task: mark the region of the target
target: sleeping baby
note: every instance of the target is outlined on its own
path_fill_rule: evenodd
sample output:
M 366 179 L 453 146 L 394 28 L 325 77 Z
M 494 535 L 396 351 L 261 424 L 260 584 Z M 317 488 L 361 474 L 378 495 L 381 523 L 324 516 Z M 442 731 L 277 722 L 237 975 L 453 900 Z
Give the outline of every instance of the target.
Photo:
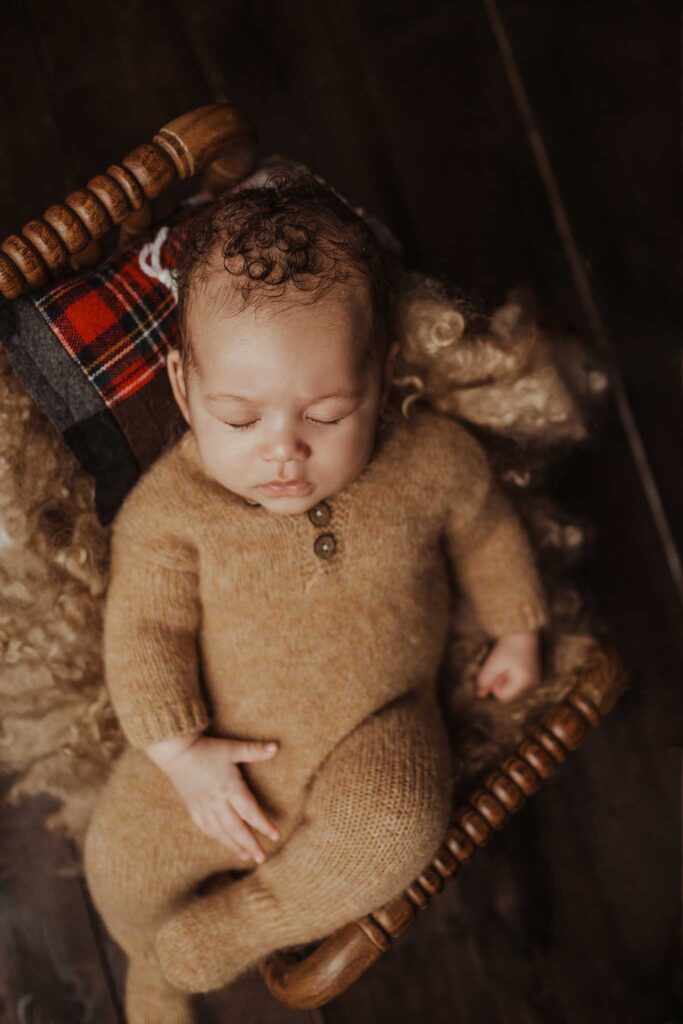
M 85 841 L 85 873 L 96 907 L 127 956 L 126 1005 L 129 1024 L 185 1024 L 192 1021 L 191 994 L 223 987 L 275 949 L 315 941 L 395 897 L 424 869 L 442 843 L 449 821 L 454 770 L 435 683 L 446 652 L 453 587 L 463 593 L 492 645 L 477 677 L 477 695 L 509 702 L 539 681 L 539 630 L 547 621 L 546 603 L 527 534 L 494 478 L 482 445 L 456 420 L 416 405 L 404 417 L 392 391 L 392 367 L 398 351 L 392 268 L 368 226 L 341 198 L 312 175 L 225 194 L 192 221 L 177 272 L 181 346 L 167 355 L 172 392 L 189 428 L 135 484 L 114 521 L 104 628 L 105 680 L 127 744 L 99 797 Z

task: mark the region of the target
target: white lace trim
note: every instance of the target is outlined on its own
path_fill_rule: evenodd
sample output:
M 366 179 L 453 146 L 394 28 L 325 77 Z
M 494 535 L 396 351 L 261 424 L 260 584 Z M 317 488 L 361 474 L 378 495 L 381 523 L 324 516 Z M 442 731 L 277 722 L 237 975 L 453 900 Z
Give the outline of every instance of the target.
M 168 226 L 163 226 L 159 230 L 153 240 L 145 244 L 141 249 L 139 256 L 139 266 L 146 275 L 157 280 L 163 285 L 170 290 L 177 302 L 177 286 L 170 270 L 161 264 L 161 249 L 167 238 L 169 231 Z

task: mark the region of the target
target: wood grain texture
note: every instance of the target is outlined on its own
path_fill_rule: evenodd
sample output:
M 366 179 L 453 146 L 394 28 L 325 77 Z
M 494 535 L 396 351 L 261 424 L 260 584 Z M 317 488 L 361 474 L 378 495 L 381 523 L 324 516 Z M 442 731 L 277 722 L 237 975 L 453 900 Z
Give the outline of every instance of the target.
M 3 6 L 0 72 L 0 115 L 3 143 L 0 147 L 0 235 L 4 237 L 49 204 L 56 195 L 65 195 L 70 187 L 68 159 L 53 112 L 50 82 L 45 78 L 42 57 L 41 41 L 35 34 L 24 4 L 14 1 Z
M 612 17 L 607 4 L 582 4 L 578 15 L 556 0 L 542 6 L 506 0 L 498 7 L 544 141 L 573 232 L 577 254 L 591 282 L 598 313 L 603 319 L 603 340 L 624 377 L 634 415 L 678 552 L 683 548 L 683 490 L 679 483 L 680 439 L 683 435 L 680 327 L 683 315 L 680 281 L 683 268 L 683 197 L 679 186 L 681 170 L 680 82 L 681 78 L 681 12 L 679 4 L 640 4 L 633 0 L 622 5 L 620 18 Z M 679 600 L 683 603 L 683 579 L 678 578 Z
M 3 807 L 0 829 L 1 922 L 0 986 L 3 1020 L 10 1024 L 23 1024 L 30 1021 L 48 1021 L 52 1024 L 121 1024 L 122 1018 L 117 1013 L 116 994 L 101 958 L 91 925 L 81 880 L 75 873 L 73 852 L 68 843 L 46 833 L 43 824 L 46 814 L 54 808 L 54 800 L 41 797 L 26 802 L 19 808 Z M 0 777 L 1 792 L 6 792 L 10 777 L 6 773 Z

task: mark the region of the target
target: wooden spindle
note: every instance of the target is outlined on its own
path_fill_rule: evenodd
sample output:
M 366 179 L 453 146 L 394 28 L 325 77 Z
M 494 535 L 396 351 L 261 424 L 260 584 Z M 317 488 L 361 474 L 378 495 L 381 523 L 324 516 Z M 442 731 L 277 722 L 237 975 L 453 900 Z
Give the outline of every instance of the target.
M 112 164 L 105 172 L 90 179 L 85 188 L 72 191 L 62 204 L 53 204 L 40 218 L 28 222 L 18 234 L 9 236 L 0 246 L 0 295 L 7 300 L 14 299 L 30 289 L 43 286 L 51 277 L 73 266 L 91 265 L 100 258 L 101 250 L 96 244 L 114 225 L 121 225 L 121 238 L 126 244 L 147 229 L 151 220 L 149 201 L 155 199 L 177 180 L 187 178 L 206 166 L 213 166 L 212 180 L 216 186 L 229 187 L 248 174 L 254 164 L 257 142 L 255 129 L 244 113 L 231 104 L 217 104 L 196 109 L 164 125 L 151 142 L 137 147 L 118 164 Z
M 148 229 L 152 222 L 153 214 L 151 203 L 146 200 L 141 208 L 130 213 L 121 226 L 119 233 L 118 244 L 120 248 L 126 247 L 143 234 Z
M 75 271 L 96 265 L 102 258 L 102 248 L 100 242 L 96 239 L 91 239 L 85 247 L 70 257 L 70 264 Z
M 11 235 L 2 242 L 0 249 L 13 262 L 16 269 L 26 283 L 26 287 L 38 287 L 44 284 L 48 279 L 47 267 L 39 252 L 35 248 L 24 236 Z
M 55 229 L 47 221 L 28 221 L 22 229 L 21 234 L 34 248 L 51 271 L 58 271 L 68 266 L 69 252 L 62 239 Z

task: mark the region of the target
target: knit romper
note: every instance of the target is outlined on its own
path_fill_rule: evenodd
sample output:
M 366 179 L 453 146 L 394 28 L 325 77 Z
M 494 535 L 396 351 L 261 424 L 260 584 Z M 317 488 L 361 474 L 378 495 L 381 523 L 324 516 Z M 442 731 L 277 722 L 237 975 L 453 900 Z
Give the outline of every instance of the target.
M 436 677 L 446 649 L 453 587 L 461 588 L 489 637 L 538 628 L 547 621 L 545 600 L 527 534 L 494 478 L 482 445 L 457 421 L 417 405 L 407 418 L 391 406 L 379 422 L 372 457 L 352 484 L 303 513 L 285 516 L 248 502 L 207 475 L 191 431 L 161 456 L 129 493 L 114 523 L 104 630 L 105 680 L 128 743 L 99 798 L 86 838 L 84 869 L 94 901 L 109 930 L 129 956 L 129 975 L 157 979 L 152 1003 L 161 1006 L 165 984 L 192 993 L 221 987 L 274 949 L 314 941 L 395 896 L 425 867 L 443 839 L 449 818 L 452 771 L 448 742 L 436 697 Z M 233 852 L 198 829 L 167 777 L 141 750 L 150 743 L 200 730 L 212 736 L 279 741 L 279 752 L 267 761 L 239 765 L 246 782 L 282 834 L 276 843 L 257 832 L 267 860 L 249 871 Z M 129 1021 L 151 1022 L 159 1018 L 129 996 Z M 192 1019 L 169 1011 L 166 1021 Z

